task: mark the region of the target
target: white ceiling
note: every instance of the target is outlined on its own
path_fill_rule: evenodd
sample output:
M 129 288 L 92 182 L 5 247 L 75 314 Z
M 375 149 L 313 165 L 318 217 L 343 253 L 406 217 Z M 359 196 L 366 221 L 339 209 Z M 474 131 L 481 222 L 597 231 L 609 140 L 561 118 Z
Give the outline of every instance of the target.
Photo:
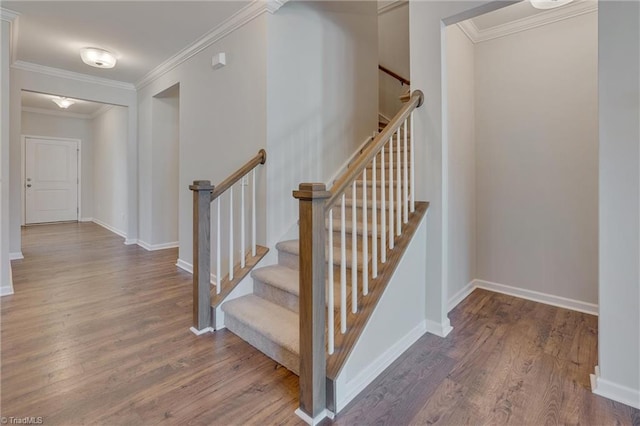
M 543 12 L 543 10 L 534 8 L 529 1 L 522 1 L 515 4 L 501 8 L 496 10 L 476 17 L 471 19 L 477 29 L 481 31 L 500 26 L 513 21 L 529 17 Z
M 2 7 L 19 13 L 17 29 L 17 41 L 14 59 L 103 78 L 130 83 L 135 83 L 164 62 L 206 34 L 249 3 L 249 1 L 76 1 L 3 1 Z M 88 66 L 81 61 L 79 51 L 83 47 L 98 47 L 114 52 L 119 60 L 114 69 L 100 69 Z
M 30 108 L 34 108 L 38 110 L 46 110 L 66 114 L 70 113 L 90 116 L 94 114 L 107 104 L 105 104 L 83 100 L 73 99 L 76 102 L 65 110 L 57 106 L 52 100 L 52 98 L 57 98 L 57 96 L 46 94 L 26 91 L 22 91 L 22 107 Z

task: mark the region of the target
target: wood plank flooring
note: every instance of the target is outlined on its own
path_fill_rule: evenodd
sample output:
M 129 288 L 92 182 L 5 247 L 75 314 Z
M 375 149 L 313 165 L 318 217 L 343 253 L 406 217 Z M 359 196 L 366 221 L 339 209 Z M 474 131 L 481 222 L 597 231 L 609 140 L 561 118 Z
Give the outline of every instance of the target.
M 124 246 L 122 239 L 92 223 L 33 226 L 22 231 L 24 260 L 12 262 L 16 295 L 1 297 L 1 416 L 43 416 L 45 425 L 103 424 L 108 425 L 192 425 L 303 424 L 292 412 L 297 408 L 298 378 L 226 330 L 198 337 L 189 332 L 191 317 L 191 276 L 175 267 L 177 249 L 148 252 L 136 246 Z M 478 290 L 450 313 L 454 330 L 446 340 L 426 334 L 332 421 L 338 425 L 382 424 L 399 425 L 416 424 L 533 424 L 640 425 L 640 412 L 591 394 L 587 377 L 596 361 L 597 325 L 596 317 Z

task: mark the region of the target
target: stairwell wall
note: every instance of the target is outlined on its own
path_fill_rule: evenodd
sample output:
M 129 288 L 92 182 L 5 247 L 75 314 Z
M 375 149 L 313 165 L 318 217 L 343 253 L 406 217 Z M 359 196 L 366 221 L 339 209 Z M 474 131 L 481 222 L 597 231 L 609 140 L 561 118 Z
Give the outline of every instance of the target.
M 378 20 L 379 63 L 397 73 L 401 76 L 410 80 L 409 30 L 409 2 L 403 2 L 381 8 Z M 396 79 L 379 70 L 379 112 L 389 118 L 393 117 L 401 108 L 403 104 L 398 98 L 407 91 L 410 87 L 401 85 Z
M 284 234 L 294 238 L 297 234 L 298 206 L 291 192 L 302 182 L 327 182 L 363 141 L 376 129 L 378 99 L 377 88 L 377 2 L 290 2 L 269 18 L 268 34 L 267 83 L 267 146 L 268 158 L 267 177 L 268 245 L 273 246 Z

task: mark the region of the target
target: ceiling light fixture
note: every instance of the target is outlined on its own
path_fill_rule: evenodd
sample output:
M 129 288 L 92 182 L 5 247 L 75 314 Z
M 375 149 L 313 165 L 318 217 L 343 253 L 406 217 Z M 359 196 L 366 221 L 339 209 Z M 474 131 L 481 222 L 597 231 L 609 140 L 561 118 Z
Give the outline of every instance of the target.
M 113 68 L 116 64 L 116 60 L 115 56 L 111 53 L 103 49 L 90 47 L 80 49 L 81 57 L 83 62 L 88 65 L 99 68 Z
M 76 102 L 73 100 L 71 100 L 65 97 L 55 97 L 51 99 L 53 100 L 52 101 L 57 104 L 60 108 L 65 109 L 74 104 Z
M 544 10 L 547 9 L 551 9 L 565 5 L 572 2 L 574 0 L 530 0 L 531 5 L 535 8 Z

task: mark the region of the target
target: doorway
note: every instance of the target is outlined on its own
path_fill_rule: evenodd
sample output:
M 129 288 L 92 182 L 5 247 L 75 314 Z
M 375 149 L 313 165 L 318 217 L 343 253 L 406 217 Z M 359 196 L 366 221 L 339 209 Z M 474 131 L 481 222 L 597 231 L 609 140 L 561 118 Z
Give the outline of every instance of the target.
M 79 159 L 80 141 L 71 139 L 56 139 L 25 137 L 24 147 L 25 157 L 25 179 L 24 183 L 25 201 L 25 224 L 31 224 L 78 220 L 79 208 Z

